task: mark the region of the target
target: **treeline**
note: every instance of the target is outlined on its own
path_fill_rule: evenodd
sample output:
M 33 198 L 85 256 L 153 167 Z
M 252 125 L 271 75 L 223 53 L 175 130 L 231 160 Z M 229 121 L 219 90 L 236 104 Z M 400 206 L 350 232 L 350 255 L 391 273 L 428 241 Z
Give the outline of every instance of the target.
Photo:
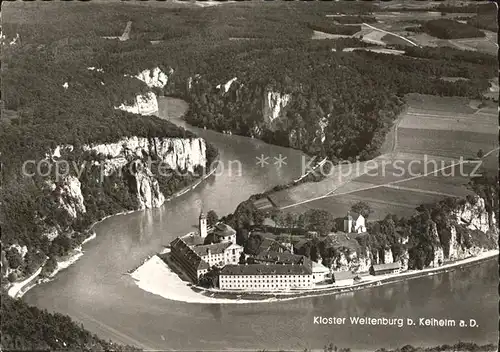
M 313 22 L 315 23 L 308 23 L 308 27 L 313 30 L 332 34 L 345 35 L 353 35 L 361 30 L 361 26 L 357 25 L 337 25 L 325 20 L 323 23 Z
M 476 51 L 465 51 L 449 47 L 423 47 L 409 46 L 404 48 L 405 52 L 405 55 L 418 58 L 422 58 L 438 60 L 444 60 L 448 62 L 455 62 L 460 61 L 480 65 L 484 65 L 491 68 L 486 75 L 490 74 L 494 68 L 498 67 L 498 60 L 496 56 Z
M 498 15 L 496 9 L 493 9 L 491 12 L 478 14 L 478 15 L 466 20 L 468 24 L 480 29 L 491 30 L 489 31 L 498 32 Z
M 372 16 L 367 16 L 357 15 L 359 16 L 351 15 L 347 15 L 343 16 L 328 16 L 328 20 L 329 19 L 333 20 L 341 24 L 354 24 L 369 23 L 373 23 L 377 22 L 376 18 Z
M 29 306 L 21 300 L 17 300 L 13 299 L 4 293 L 0 293 L 1 301 L 2 323 L 0 328 L 1 334 L 1 338 L 0 347 L 5 350 L 40 350 L 97 351 L 140 351 L 140 349 L 130 346 L 124 346 L 100 339 L 95 335 L 84 329 L 82 325 L 78 325 L 67 316 L 57 313 L 50 313 L 32 306 Z
M 486 37 L 484 32 L 469 24 L 462 23 L 449 19 L 437 19 L 435 20 L 431 20 L 427 22 L 422 26 L 424 31 L 430 35 L 438 38 L 445 39 L 458 39 L 463 38 Z
M 469 342 L 458 342 L 457 344 L 451 345 L 446 344 L 433 347 L 415 347 L 410 345 L 406 345 L 400 348 L 392 350 L 388 350 L 384 348 L 378 349 L 374 352 L 446 352 L 450 351 L 463 352 L 492 352 L 497 351 L 497 345 L 491 344 L 479 345 L 475 343 Z

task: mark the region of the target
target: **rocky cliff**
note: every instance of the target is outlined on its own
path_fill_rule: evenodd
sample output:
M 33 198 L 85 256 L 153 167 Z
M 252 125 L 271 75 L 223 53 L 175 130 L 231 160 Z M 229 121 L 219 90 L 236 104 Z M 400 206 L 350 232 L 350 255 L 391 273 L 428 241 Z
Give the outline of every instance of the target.
M 281 116 L 283 109 L 287 106 L 291 99 L 291 95 L 272 91 L 268 91 L 264 93 L 263 107 L 262 112 L 264 121 L 268 126 L 268 128 L 273 129 L 274 122 Z
M 119 109 L 125 111 L 136 114 L 146 115 L 150 115 L 154 114 L 158 112 L 158 104 L 156 95 L 152 92 L 150 92 L 141 95 L 137 95 L 133 103 L 131 104 L 127 104 L 123 103 L 119 106 L 114 108 Z
M 207 162 L 205 141 L 201 138 L 149 138 L 135 136 L 126 138 L 114 143 L 83 145 L 82 150 L 88 152 L 94 152 L 100 156 L 99 161 L 95 161 L 93 165 L 99 165 L 103 177 L 108 177 L 114 173 L 118 173 L 121 177 L 124 166 L 131 170 L 130 164 L 135 162 L 133 166 L 134 172 L 128 175 L 132 178 L 130 183 L 132 191 L 137 198 L 140 209 L 157 207 L 164 203 L 165 197 L 160 190 L 157 178 L 152 172 L 150 162 L 160 163 L 165 170 L 194 173 L 196 167 L 205 167 Z M 85 200 L 82 194 L 80 181 L 74 176 L 70 176 L 63 179 L 57 186 L 61 206 L 73 218 L 86 212 Z M 54 161 L 61 157 L 61 150 L 68 151 L 74 151 L 72 146 L 66 145 L 57 147 L 49 154 Z M 55 191 L 57 185 L 53 184 L 49 186 Z
M 222 93 L 227 93 L 229 90 L 233 82 L 235 82 L 237 79 L 237 77 L 234 77 L 221 86 L 220 84 L 215 87 L 218 89 L 220 89 L 224 92 Z
M 171 67 L 168 71 L 168 73 L 163 72 L 159 67 L 152 69 L 148 69 L 144 70 L 135 76 L 138 79 L 144 82 L 148 87 L 152 88 L 156 87 L 157 88 L 163 88 L 167 85 L 169 78 L 174 72 L 174 71 Z
M 476 197 L 466 201 L 458 203 L 455 209 L 451 211 L 449 219 L 444 226 L 439 226 L 435 221 L 430 221 L 430 235 L 433 240 L 433 258 L 427 267 L 437 267 L 447 262 L 459 260 L 478 255 L 482 252 L 493 249 L 498 249 L 498 230 L 494 213 L 490 213 L 486 210 L 484 198 Z M 397 256 L 391 248 L 380 249 L 366 248 L 355 251 L 342 247 L 332 261 L 332 270 L 366 272 L 372 264 L 400 262 L 402 270 L 407 270 L 411 258 L 409 252 L 410 240 L 407 236 L 399 239 L 400 246 Z
M 195 173 L 207 166 L 207 146 L 204 140 L 172 126 L 165 126 L 165 137 L 149 137 L 137 136 L 123 137 L 115 142 L 86 144 L 82 145 L 59 145 L 48 150 L 44 157 L 48 165 L 69 164 L 71 170 L 64 170 L 65 174 L 58 176 L 51 174 L 38 181 L 38 191 L 44 198 L 42 211 L 37 210 L 33 212 L 34 222 L 38 225 L 36 235 L 48 242 L 49 252 L 28 246 L 28 255 L 25 247 L 19 246 L 16 242 L 10 247 L 12 241 L 2 243 L 2 278 L 9 276 L 9 281 L 20 280 L 44 263 L 47 254 L 51 259 L 45 270 L 50 273 L 54 268 L 54 259 L 66 255 L 87 237 L 86 229 L 92 223 L 105 217 L 119 212 L 158 207 L 164 203 L 167 197 L 187 186 L 201 175 Z M 137 95 L 133 103 L 124 103 L 114 108 L 141 115 L 150 115 L 158 112 L 158 104 L 156 94 L 150 91 Z M 165 87 L 172 70 L 166 74 L 158 68 L 151 70 L 144 70 L 134 77 L 141 80 L 152 89 Z M 86 67 L 90 71 L 104 72 L 95 67 Z M 48 217 L 46 208 L 51 213 Z

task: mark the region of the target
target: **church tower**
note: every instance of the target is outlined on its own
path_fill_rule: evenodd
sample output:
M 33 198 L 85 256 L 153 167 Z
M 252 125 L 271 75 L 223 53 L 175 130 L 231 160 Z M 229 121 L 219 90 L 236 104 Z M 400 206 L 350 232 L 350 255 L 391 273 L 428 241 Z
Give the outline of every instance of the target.
M 199 217 L 199 231 L 200 235 L 202 238 L 206 238 L 207 234 L 207 219 L 205 214 L 204 214 L 202 210 Z

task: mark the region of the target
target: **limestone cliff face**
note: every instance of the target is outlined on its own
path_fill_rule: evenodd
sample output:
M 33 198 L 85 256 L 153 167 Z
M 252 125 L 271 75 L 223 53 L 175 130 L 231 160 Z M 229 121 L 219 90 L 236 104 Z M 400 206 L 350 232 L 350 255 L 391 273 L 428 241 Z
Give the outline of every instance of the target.
M 450 213 L 451 217 L 443 228 L 439 229 L 437 225 L 433 222 L 431 226 L 431 230 L 434 240 L 437 244 L 434 248 L 434 259 L 430 266 L 437 266 L 446 261 L 451 260 L 458 260 L 477 255 L 484 251 L 496 248 L 498 248 L 498 230 L 494 212 L 490 213 L 486 210 L 484 198 L 476 197 L 458 205 L 456 209 Z
M 444 252 L 443 247 L 440 240 L 439 235 L 436 224 L 433 222 L 431 226 L 431 232 L 435 242 L 437 243 L 434 247 L 434 258 L 430 265 L 428 266 L 432 267 L 436 267 L 441 265 L 444 261 Z
M 165 198 L 160 189 L 158 181 L 149 168 L 142 161 L 138 160 L 137 164 L 136 162 L 137 172 L 133 176 L 133 190 L 136 195 L 141 209 L 148 208 L 153 208 L 161 206 L 164 202 Z
M 403 271 L 408 269 L 409 259 L 409 255 L 407 245 L 409 241 L 409 237 L 405 237 L 401 239 L 402 251 L 396 259 L 396 260 L 400 262 L 401 266 L 401 270 L 403 270 Z
M 227 93 L 229 90 L 233 82 L 235 82 L 237 79 L 237 77 L 234 77 L 221 86 L 220 84 L 215 87 L 218 89 L 220 89 L 224 92 L 222 93 Z
M 137 197 L 140 209 L 159 207 L 166 199 L 160 190 L 158 181 L 152 172 L 148 163 L 143 161 L 147 159 L 162 163 L 163 168 L 183 172 L 194 172 L 196 167 L 200 166 L 205 167 L 207 162 L 206 155 L 206 142 L 201 138 L 149 138 L 133 136 L 113 143 L 85 145 L 81 148 L 85 151 L 92 151 L 103 156 L 104 160 L 94 162 L 94 165 L 99 165 L 104 176 L 109 176 L 116 171 L 122 176 L 122 168 L 136 161 L 136 171 L 133 175 L 132 190 Z M 85 200 L 82 194 L 80 181 L 74 176 L 69 176 L 57 184 L 52 183 L 48 185 L 53 191 L 58 192 L 61 207 L 65 209 L 73 219 L 86 212 Z M 67 151 L 73 150 L 72 146 L 66 145 L 56 147 L 53 151 L 47 154 L 54 160 L 60 158 L 62 150 Z M 56 228 L 48 232 L 47 237 L 53 238 L 58 237 L 48 233 L 58 232 Z
M 206 166 L 206 142 L 201 138 L 149 138 L 133 136 L 126 138 L 114 143 L 100 144 L 82 147 L 87 151 L 94 151 L 99 154 L 103 154 L 107 158 L 105 166 L 107 170 L 111 171 L 126 164 L 130 158 L 141 158 L 147 156 L 151 157 L 156 156 L 169 168 L 173 170 L 179 170 L 193 172 L 196 166 Z
M 318 123 L 318 128 L 316 131 L 316 139 L 317 139 L 322 143 L 324 143 L 326 139 L 326 137 L 325 130 L 329 123 L 329 121 L 327 117 L 323 117 Z
M 84 204 L 84 200 L 81 189 L 81 184 L 79 180 L 74 176 L 66 176 L 57 189 L 59 194 L 59 202 L 62 208 L 64 208 L 72 218 L 76 218 L 80 214 L 86 213 L 86 208 Z
M 383 263 L 385 264 L 392 263 L 394 262 L 392 250 L 390 248 L 386 248 L 384 251 Z
M 285 107 L 287 106 L 291 99 L 291 95 L 278 92 L 267 91 L 264 96 L 264 100 L 262 112 L 265 123 L 272 129 L 273 123 L 280 115 Z
M 372 264 L 372 258 L 367 247 L 364 252 L 359 255 L 354 251 L 341 251 L 336 258 L 332 261 L 331 269 L 335 271 L 350 271 L 359 273 L 363 272 L 367 272 Z
M 158 112 L 158 104 L 156 95 L 152 91 L 145 94 L 137 95 L 135 99 L 133 104 L 125 104 L 123 103 L 119 106 L 114 108 L 136 114 L 149 115 L 154 114 Z
M 139 73 L 135 77 L 140 80 L 147 84 L 151 88 L 155 87 L 158 88 L 163 88 L 167 85 L 169 78 L 174 72 L 174 71 L 171 67 L 167 73 L 163 72 L 160 68 L 157 67 L 153 69 L 146 69 Z
M 456 210 L 453 215 L 456 217 L 456 220 L 459 225 L 463 225 L 472 230 L 478 230 L 485 233 L 491 230 L 498 231 L 498 230 L 494 225 L 496 222 L 495 214 L 493 211 L 490 215 L 486 210 L 485 203 L 484 199 L 480 197 L 475 197 L 472 203 L 468 201 L 457 209 Z

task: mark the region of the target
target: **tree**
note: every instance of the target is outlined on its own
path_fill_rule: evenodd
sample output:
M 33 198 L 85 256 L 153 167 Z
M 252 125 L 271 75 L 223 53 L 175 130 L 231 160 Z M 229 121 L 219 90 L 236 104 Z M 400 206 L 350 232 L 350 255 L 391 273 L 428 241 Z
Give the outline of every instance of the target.
M 207 222 L 208 226 L 213 226 L 218 222 L 219 218 L 215 211 L 214 210 L 210 210 L 207 214 Z
M 322 235 L 326 235 L 331 231 L 334 226 L 334 219 L 332 215 L 328 212 L 324 210 L 316 209 L 309 209 L 305 214 L 306 229 L 310 231 L 315 231 Z
M 483 149 L 479 149 L 477 153 L 477 157 L 481 159 L 484 155 L 484 153 Z
M 8 276 L 8 281 L 11 282 L 15 282 L 17 280 L 17 276 L 15 272 L 11 272 Z
M 6 251 L 6 258 L 9 264 L 9 267 L 13 269 L 17 269 L 22 263 L 22 258 L 20 254 L 16 248 L 13 247 Z
M 366 219 L 373 213 L 373 211 L 370 206 L 366 203 L 362 201 L 353 204 L 350 210 L 361 215 Z
M 240 264 L 244 265 L 246 262 L 246 257 L 244 253 L 245 252 L 241 252 L 239 260 L 239 264 Z
M 245 247 L 247 243 L 248 239 L 248 230 L 243 228 L 238 228 L 236 234 L 236 243 L 241 246 Z

